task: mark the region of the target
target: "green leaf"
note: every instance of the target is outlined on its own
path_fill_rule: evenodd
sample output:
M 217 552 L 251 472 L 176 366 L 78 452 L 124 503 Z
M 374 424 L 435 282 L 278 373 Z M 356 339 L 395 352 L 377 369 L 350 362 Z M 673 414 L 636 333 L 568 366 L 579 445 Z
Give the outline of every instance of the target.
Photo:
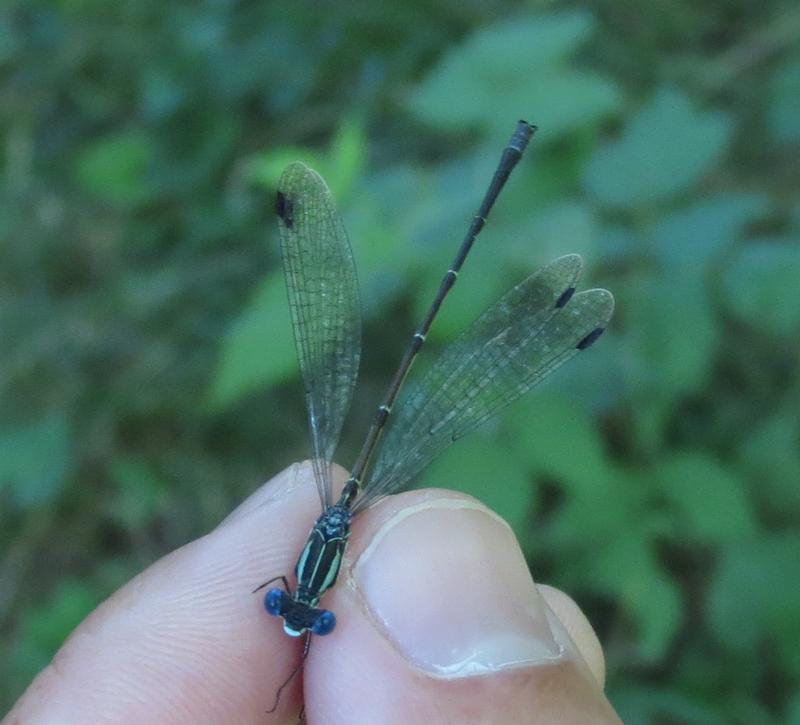
M 609 472 L 604 453 L 603 444 L 591 419 L 578 402 L 557 394 L 539 392 L 513 406 L 504 419 L 504 426 L 508 431 L 505 439 L 517 457 L 538 473 L 556 478 L 569 490 L 601 490 L 605 487 Z
M 11 62 L 18 53 L 24 42 L 20 33 L 16 33 L 12 32 L 12 23 L 7 21 L 0 24 L 0 62 L 5 63 Z
M 620 106 L 621 98 L 617 87 L 610 81 L 596 74 L 580 71 L 559 69 L 543 75 L 527 86 L 518 89 L 519 100 L 509 98 L 507 104 L 498 106 L 499 118 L 512 117 L 513 111 L 522 108 L 541 129 L 537 140 L 542 143 L 552 142 L 571 131 L 592 125 L 614 114 Z M 500 105 L 505 98 L 501 96 L 496 101 Z
M 610 81 L 593 74 L 563 68 L 566 59 L 576 52 L 593 28 L 592 19 L 585 13 L 561 13 L 530 18 L 515 18 L 497 23 L 478 31 L 459 47 L 449 52 L 413 92 L 409 107 L 424 121 L 443 129 L 460 131 L 481 128 L 496 133 L 507 133 L 508 119 L 525 118 L 540 125 L 551 140 L 576 127 L 590 125 L 614 111 L 619 103 L 619 92 Z
M 283 278 L 279 271 L 269 276 L 256 292 L 253 299 L 232 328 L 222 346 L 218 367 L 210 389 L 210 404 L 218 408 L 228 406 L 246 394 L 290 379 L 297 370 L 297 362 L 293 345 L 290 317 Z
M 800 651 L 800 619 L 796 616 L 800 608 L 800 537 L 795 532 L 741 541 L 728 547 L 724 553 L 711 586 L 708 602 L 708 612 L 712 630 L 720 641 L 732 650 L 745 653 L 752 650 L 760 644 L 770 641 L 794 672 L 794 677 L 800 677 L 800 662 L 796 654 Z
M 731 725 L 729 717 L 720 712 L 718 703 L 703 703 L 691 693 L 675 689 L 666 688 L 662 685 L 656 686 L 640 686 L 628 682 L 619 686 L 609 686 L 608 696 L 624 723 L 678 723 L 682 725 Z
M 543 531 L 546 539 L 563 559 L 558 565 L 562 581 L 571 588 L 585 588 L 620 601 L 636 625 L 639 657 L 647 661 L 657 661 L 664 655 L 680 625 L 684 608 L 677 587 L 660 565 L 651 541 L 664 530 L 662 518 L 654 514 L 647 496 L 649 477 L 634 474 L 622 469 L 615 469 L 605 484 L 568 493 L 565 500 L 558 509 L 553 523 Z
M 677 89 L 663 88 L 629 121 L 620 139 L 599 148 L 586 169 L 585 184 L 598 201 L 610 206 L 631 207 L 651 204 L 688 190 L 719 163 L 731 140 L 733 126 L 728 116 L 719 112 L 696 111 L 687 96 Z
M 391 304 L 393 296 L 400 291 L 409 291 L 406 283 L 409 267 L 419 264 L 420 254 L 409 241 L 418 227 L 420 214 L 424 214 L 423 190 L 427 189 L 425 177 L 411 168 L 395 166 L 364 177 L 350 197 L 353 203 L 346 205 L 342 212 L 347 225 L 359 275 L 362 303 L 365 317 L 373 316 L 377 311 Z
M 97 604 L 97 594 L 90 589 L 85 582 L 67 579 L 59 584 L 50 599 L 39 606 L 28 611 L 24 618 L 23 625 L 27 639 L 52 652 L 59 647 L 70 633 Z
M 58 584 L 56 590 L 48 600 L 20 610 L 20 619 L 18 641 L 10 657 L 15 667 L 15 673 L 25 673 L 27 682 L 46 666 L 74 628 L 87 616 L 98 603 L 100 596 L 85 583 L 66 578 Z
M 592 210 L 588 205 L 576 200 L 567 200 L 553 203 L 528 215 L 528 221 L 517 234 L 511 237 L 507 243 L 513 254 L 512 258 L 524 268 L 533 269 L 537 263 L 553 259 L 567 252 L 581 254 L 587 259 L 594 256 L 595 242 L 598 232 L 598 221 Z
M 62 414 L 52 414 L 33 423 L 0 431 L 0 487 L 9 486 L 13 498 L 18 505 L 25 507 L 38 506 L 58 495 L 64 486 L 72 454 L 72 441 L 67 417 Z
M 564 499 L 546 530 L 546 539 L 559 551 L 575 551 L 588 550 L 587 561 L 574 563 L 578 579 L 570 581 L 575 587 L 586 586 L 585 578 L 587 570 L 596 571 L 596 560 L 608 540 L 616 538 L 618 532 L 635 520 L 640 528 L 651 527 L 646 513 L 649 504 L 646 498 L 646 488 L 648 481 L 623 469 L 612 468 L 607 464 L 602 468 L 607 469 L 602 477 L 592 474 L 586 476 L 580 487 L 574 485 L 574 480 L 560 479 L 563 484 Z M 611 593 L 602 577 L 594 580 L 594 588 L 605 594 Z M 578 447 L 575 452 L 576 458 L 584 452 Z M 568 564 L 564 562 L 562 573 L 567 571 Z
M 658 256 L 662 263 L 674 268 L 679 267 L 681 274 L 701 275 L 707 271 L 707 265 L 721 251 L 732 247 L 744 226 L 765 215 L 769 207 L 768 197 L 760 194 L 721 194 L 693 204 L 666 216 L 657 224 L 652 233 Z
M 132 129 L 99 139 L 88 146 L 77 157 L 75 163 L 75 173 L 80 184 L 88 191 L 110 204 L 122 207 L 134 206 L 149 199 L 153 194 L 152 184 L 148 183 L 148 175 L 156 155 L 155 147 L 151 138 L 146 132 Z
M 762 505 L 766 506 L 776 516 L 795 521 L 800 514 L 800 488 L 797 484 L 797 476 L 800 469 L 800 453 L 797 443 L 800 438 L 800 421 L 795 410 L 792 406 L 788 411 L 778 413 L 747 431 L 747 435 L 739 449 L 739 461 L 745 471 L 757 485 L 754 491 Z
M 473 496 L 481 501 L 507 521 L 518 533 L 522 531 L 528 519 L 529 510 L 533 499 L 534 487 L 524 468 L 499 441 L 473 435 L 467 444 L 457 443 L 450 448 L 429 467 L 423 477 L 421 485 L 456 489 Z
M 366 168 L 366 154 L 368 140 L 366 136 L 363 119 L 347 118 L 340 124 L 332 141 L 328 166 L 329 178 L 326 179 L 332 190 L 344 197 L 363 174 Z
M 800 246 L 797 239 L 755 239 L 741 249 L 726 272 L 724 279 L 725 302 L 734 314 L 755 328 L 777 334 L 795 334 L 800 326 L 800 296 L 797 292 L 797 281 L 800 277 Z
M 326 182 L 337 201 L 345 198 L 365 170 L 367 142 L 363 120 L 359 118 L 346 118 L 339 126 L 326 155 L 303 147 L 285 146 L 260 155 L 250 160 L 247 171 L 249 180 L 273 190 L 277 187 L 282 171 L 292 162 L 300 160 L 320 174 Z
M 768 122 L 769 128 L 774 138 L 781 143 L 794 143 L 800 141 L 800 114 L 798 110 L 798 99 L 800 99 L 800 58 L 796 57 L 787 62 L 777 71 L 772 80 L 770 88 L 770 102 L 768 114 Z
M 300 146 L 283 146 L 264 154 L 260 154 L 250 160 L 247 169 L 247 179 L 253 183 L 265 186 L 268 189 L 273 191 L 277 188 L 280 177 L 285 168 L 292 162 L 301 161 L 319 173 L 324 165 L 323 155 L 315 151 Z
M 643 528 L 635 525 L 628 526 L 622 535 L 609 539 L 600 552 L 591 576 L 622 601 L 627 612 L 634 617 L 639 634 L 637 643 L 638 653 L 644 661 L 657 662 L 662 658 L 679 628 L 683 614 L 683 606 L 677 587 L 672 579 L 660 567 L 649 542 L 649 535 Z
M 620 308 L 628 310 L 627 333 L 623 338 L 630 382 L 639 390 L 658 391 L 672 397 L 675 393 L 692 390 L 703 385 L 709 375 L 719 331 L 711 312 L 704 288 L 692 283 L 691 279 L 664 274 L 635 279 L 620 291 Z
M 791 699 L 787 708 L 787 714 L 785 719 L 786 725 L 800 725 L 800 691 L 797 691 Z
M 590 128 L 579 130 L 559 138 L 557 144 L 546 145 L 547 140 L 552 138 L 552 128 L 538 132 L 525 160 L 514 172 L 514 182 L 505 188 L 502 196 L 506 209 L 514 210 L 520 224 L 535 221 L 540 209 L 548 204 L 563 202 L 571 197 L 580 183 L 586 163 L 593 153 L 596 145 L 595 131 Z M 492 223 L 496 226 L 502 223 L 500 215 L 496 215 Z M 514 234 L 505 234 L 509 241 L 513 243 Z M 484 157 L 488 154 L 488 146 L 481 150 Z M 523 227 L 517 234 L 526 234 Z M 585 203 L 583 199 L 571 203 Z M 527 239 L 528 243 L 536 240 Z M 560 254 L 565 250 L 561 247 Z
M 118 458 L 112 461 L 109 473 L 117 491 L 113 504 L 111 515 L 130 529 L 134 530 L 148 522 L 163 504 L 169 486 L 166 480 L 159 476 L 145 460 L 132 458 Z
M 744 481 L 731 470 L 706 454 L 689 452 L 670 455 L 654 469 L 653 474 L 661 490 L 663 497 L 671 503 L 676 516 L 675 529 L 679 534 L 680 540 L 684 538 L 702 543 L 718 543 L 751 537 L 757 529 L 753 511 L 746 494 Z

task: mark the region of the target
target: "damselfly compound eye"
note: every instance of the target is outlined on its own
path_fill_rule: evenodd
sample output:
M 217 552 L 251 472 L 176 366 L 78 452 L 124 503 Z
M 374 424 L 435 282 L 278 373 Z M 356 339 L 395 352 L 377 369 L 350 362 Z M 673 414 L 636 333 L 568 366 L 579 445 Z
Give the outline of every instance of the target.
M 268 591 L 265 596 L 264 601 L 264 606 L 268 613 L 274 616 L 278 616 L 281 615 L 283 607 L 283 599 L 285 595 L 283 590 L 275 588 Z
M 312 633 L 318 635 L 326 635 L 334 630 L 336 622 L 336 618 L 332 611 L 323 610 L 317 618 L 311 629 Z

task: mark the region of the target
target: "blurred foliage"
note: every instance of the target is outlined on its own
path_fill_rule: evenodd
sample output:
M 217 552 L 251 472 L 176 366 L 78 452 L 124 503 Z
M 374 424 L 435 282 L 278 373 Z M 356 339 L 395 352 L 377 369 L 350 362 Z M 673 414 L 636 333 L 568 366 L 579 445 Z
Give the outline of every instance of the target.
M 166 552 L 205 532 L 262 480 L 307 454 L 304 414 L 278 261 L 270 191 L 285 162 L 300 157 L 324 173 L 341 204 L 359 265 L 365 316 L 365 369 L 338 460 L 347 465 L 415 320 L 426 305 L 518 117 L 541 125 L 432 334 L 428 357 L 503 291 L 555 255 L 576 251 L 588 258 L 589 282 L 612 288 L 619 302 L 613 327 L 600 344 L 431 467 L 423 483 L 461 487 L 486 501 L 514 524 L 538 579 L 563 587 L 581 603 L 606 646 L 610 698 L 628 723 L 800 723 L 800 374 L 800 105 L 800 11 L 787 2 L 628 3 L 600 0 L 589 14 L 559 3 L 436 3 L 311 5 L 225 1 L 109 3 L 21 0 L 0 9 L 3 157 L 0 209 L 0 642 L 0 704 L 9 706 L 85 613 L 133 574 Z

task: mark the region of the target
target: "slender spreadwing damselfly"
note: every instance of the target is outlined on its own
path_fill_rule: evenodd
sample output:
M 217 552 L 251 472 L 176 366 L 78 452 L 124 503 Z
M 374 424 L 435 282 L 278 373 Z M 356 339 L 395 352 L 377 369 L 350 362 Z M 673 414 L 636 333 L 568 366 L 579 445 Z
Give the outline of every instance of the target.
M 409 384 L 402 405 L 393 410 L 404 381 L 498 196 L 533 135 L 535 127 L 521 120 L 503 154 L 479 209 L 419 328 L 412 336 L 338 500 L 333 500 L 331 464 L 356 381 L 360 355 L 361 319 L 355 266 L 347 235 L 326 184 L 318 174 L 299 162 L 289 165 L 280 179 L 276 202 L 282 257 L 296 347 L 306 396 L 314 476 L 323 508 L 296 563 L 294 590 L 284 575 L 259 585 L 257 591 L 278 580 L 284 587 L 268 589 L 264 602 L 268 613 L 282 617 L 286 634 L 295 637 L 305 636 L 303 659 L 278 691 L 271 712 L 276 710 L 282 690 L 299 671 L 308 652 L 312 635 L 331 634 L 337 621 L 333 612 L 318 607 L 321 597 L 336 581 L 353 518 L 383 497 L 407 487 L 444 449 L 536 385 L 565 361 L 591 345 L 602 334 L 613 312 L 613 296 L 604 288 L 575 292 L 583 261 L 577 254 L 562 256 L 527 278 L 479 316 L 439 357 L 422 378 Z

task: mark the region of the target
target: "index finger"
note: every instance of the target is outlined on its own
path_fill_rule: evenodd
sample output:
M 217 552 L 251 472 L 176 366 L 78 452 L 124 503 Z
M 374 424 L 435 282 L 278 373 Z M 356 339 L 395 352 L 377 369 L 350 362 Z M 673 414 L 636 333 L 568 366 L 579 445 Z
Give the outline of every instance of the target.
M 277 690 L 299 661 L 300 647 L 263 610 L 262 595 L 251 593 L 262 581 L 290 572 L 314 518 L 319 514 L 319 502 L 309 465 L 295 465 L 282 472 L 252 496 L 214 531 L 159 560 L 100 605 L 70 636 L 48 667 L 40 673 L 9 714 L 9 722 L 131 723 L 152 722 L 188 723 L 245 722 L 263 721 Z M 299 677 L 283 694 L 275 719 L 300 710 L 301 692 Z

